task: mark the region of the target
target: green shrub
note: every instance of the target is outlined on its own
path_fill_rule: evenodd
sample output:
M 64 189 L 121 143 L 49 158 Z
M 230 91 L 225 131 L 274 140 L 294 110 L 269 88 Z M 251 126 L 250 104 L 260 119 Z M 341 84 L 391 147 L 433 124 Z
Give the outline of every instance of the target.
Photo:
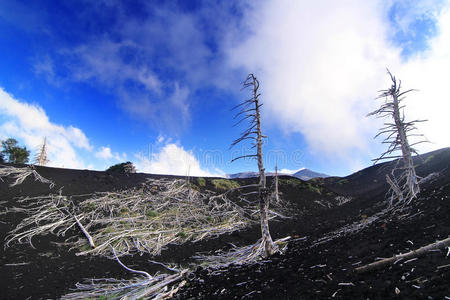
M 115 230 L 110 226 L 109 226 L 104 229 L 104 233 L 111 233 Z
M 132 162 L 127 161 L 129 162 L 127 162 L 116 164 L 110 167 L 105 171 L 110 172 L 114 172 L 118 173 L 127 174 L 136 173 L 136 169 Z
M 348 179 L 342 179 L 338 181 L 337 184 L 341 185 L 349 183 Z
M 186 233 L 182 231 L 178 232 L 176 236 L 181 238 L 185 238 L 186 237 Z
M 235 181 L 226 179 L 213 179 L 212 182 L 215 188 L 219 190 L 223 190 L 223 191 L 240 187 L 239 183 Z
M 206 181 L 203 177 L 199 177 L 198 179 L 197 177 L 197 182 L 198 186 L 202 187 L 206 186 Z
M 147 216 L 151 218 L 157 217 L 158 215 L 158 213 L 156 211 L 152 210 L 147 210 L 146 212 L 146 216 Z
M 321 194 L 321 190 L 320 187 L 314 186 L 309 183 L 307 183 L 307 188 L 311 191 L 316 193 Z
M 300 179 L 294 178 L 283 178 L 279 180 L 280 185 L 287 185 L 298 186 L 302 184 L 302 181 Z
M 427 157 L 423 162 L 423 164 L 425 164 L 429 162 L 433 159 L 435 155 L 431 155 Z

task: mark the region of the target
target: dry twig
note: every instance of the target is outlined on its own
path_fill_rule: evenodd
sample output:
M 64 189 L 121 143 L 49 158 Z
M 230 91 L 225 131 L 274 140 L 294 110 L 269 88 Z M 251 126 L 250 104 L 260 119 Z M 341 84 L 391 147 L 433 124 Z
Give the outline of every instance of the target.
M 37 181 L 48 184 L 50 188 L 54 188 L 54 183 L 51 181 L 43 177 L 37 172 L 36 172 L 32 166 L 30 166 L 19 168 L 11 166 L 0 165 L 0 180 L 3 181 L 3 178 L 11 178 L 15 181 L 9 185 L 12 187 L 23 183 L 28 176 L 33 175 L 35 181 Z

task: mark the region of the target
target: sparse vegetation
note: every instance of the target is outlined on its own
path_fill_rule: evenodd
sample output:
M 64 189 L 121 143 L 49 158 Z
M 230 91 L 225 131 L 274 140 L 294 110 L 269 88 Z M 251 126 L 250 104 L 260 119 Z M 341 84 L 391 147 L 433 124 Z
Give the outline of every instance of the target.
M 428 163 L 432 160 L 434 159 L 434 155 L 429 155 L 423 162 L 423 164 L 427 164 Z
M 205 178 L 201 177 L 199 177 L 198 179 L 197 177 L 197 182 L 198 186 L 203 187 L 207 186 L 206 185 L 206 181 Z
M 220 191 L 224 191 L 232 189 L 235 189 L 240 187 L 239 183 L 233 180 L 223 179 L 214 179 L 211 181 L 215 188 Z
M 307 185 L 307 189 L 311 191 L 320 195 L 322 194 L 320 187 L 314 186 L 308 182 Z
M 338 183 L 336 184 L 341 185 L 349 183 L 349 180 L 348 179 L 340 179 L 340 180 L 336 182 Z
M 158 216 L 158 213 L 156 211 L 152 210 L 147 210 L 146 212 L 146 216 L 152 218 L 153 218 Z
M 299 186 L 303 184 L 303 183 L 300 179 L 294 178 L 282 178 L 278 180 L 281 185 L 290 185 L 296 187 L 294 186 Z

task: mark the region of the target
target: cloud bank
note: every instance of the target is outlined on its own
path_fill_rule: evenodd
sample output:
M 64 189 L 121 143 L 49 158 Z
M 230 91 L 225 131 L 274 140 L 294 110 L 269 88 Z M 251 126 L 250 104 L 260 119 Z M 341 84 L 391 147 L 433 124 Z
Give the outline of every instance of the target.
M 0 88 L 0 141 L 10 137 L 19 139 L 28 148 L 34 153 L 42 143 L 45 136 L 47 139 L 47 148 L 49 160 L 48 166 L 81 169 L 93 169 L 93 165 L 87 165 L 82 157 L 89 159 L 97 158 L 97 165 L 103 165 L 109 163 L 124 162 L 127 158 L 126 153 L 119 154 L 107 146 L 101 146 L 95 151 L 89 140 L 82 130 L 73 126 L 65 126 L 52 123 L 44 110 L 40 106 L 27 103 L 18 100 Z M 222 176 L 223 172 L 216 170 L 212 172 L 202 169 L 199 162 L 191 151 L 187 151 L 181 146 L 171 143 L 169 139 L 159 136 L 157 143 L 160 147 L 158 151 L 147 157 L 136 155 L 135 163 L 139 171 L 148 173 L 190 176 Z M 165 141 L 166 145 L 161 146 Z
M 165 174 L 185 176 L 192 176 L 219 177 L 225 174 L 219 170 L 211 171 L 202 169 L 199 162 L 191 151 L 186 151 L 184 148 L 173 143 L 168 143 L 162 147 L 157 153 L 150 153 L 148 157 L 141 154 L 136 154 L 136 166 L 138 171 L 147 173 L 158 174 Z
M 406 110 L 407 118 L 430 118 L 430 123 L 419 127 L 430 139 L 436 142 L 435 148 L 450 145 L 450 136 L 446 131 L 448 124 L 444 116 L 449 107 L 445 88 L 446 72 L 450 69 L 448 9 L 442 9 L 440 13 L 417 9 L 403 10 L 403 15 L 396 20 L 404 26 L 400 30 L 407 31 L 417 19 L 422 17 L 433 18 L 439 33 L 434 37 L 428 36 L 429 50 L 412 58 L 401 57 L 402 49 L 394 44 L 390 38 L 393 30 L 388 17 L 393 2 L 379 1 L 310 1 L 268 0 L 254 5 L 244 16 L 246 30 L 236 29 L 234 37 L 228 44 L 228 58 L 230 66 L 255 73 L 261 81 L 262 96 L 265 106 L 264 116 L 271 124 L 282 128 L 287 134 L 297 132 L 304 136 L 311 151 L 319 155 L 354 160 L 356 154 L 367 153 L 378 146 L 371 141 L 381 123 L 364 117 L 376 107 L 377 90 L 389 88 L 385 67 L 389 67 L 404 83 L 405 87 L 421 89 L 411 98 Z M 433 5 L 435 1 L 428 1 Z
M 83 169 L 89 167 L 83 161 L 77 151 L 82 150 L 90 152 L 94 149 L 85 134 L 78 128 L 71 126 L 64 126 L 52 123 L 43 109 L 39 106 L 22 102 L 16 99 L 1 88 L 0 89 L 0 128 L 0 139 L 5 139 L 11 137 L 19 139 L 31 150 L 34 151 L 43 143 L 44 137 L 47 137 L 48 148 L 49 166 Z
M 113 153 L 110 147 L 107 147 L 103 146 L 95 153 L 95 157 L 99 158 L 100 159 L 109 161 L 114 160 L 120 162 L 122 162 L 127 159 L 125 158 L 127 157 L 126 153 L 118 154 L 120 153 L 115 152 Z

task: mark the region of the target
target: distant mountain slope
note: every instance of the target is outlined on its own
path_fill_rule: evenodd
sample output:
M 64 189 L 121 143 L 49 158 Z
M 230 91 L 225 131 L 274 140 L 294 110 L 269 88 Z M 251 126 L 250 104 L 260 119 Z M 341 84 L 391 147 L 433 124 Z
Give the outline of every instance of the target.
M 260 175 L 256 172 L 239 172 L 241 173 L 230 174 L 226 174 L 226 178 L 231 179 L 244 178 L 248 178 L 257 177 Z
M 315 172 L 311 170 L 304 168 L 293 174 L 279 173 L 277 174 L 280 175 L 286 175 L 295 177 L 306 181 L 307 180 L 318 177 L 323 178 L 329 177 L 331 176 L 321 173 Z M 240 172 L 242 173 L 228 174 L 227 173 L 226 178 L 231 179 L 244 178 L 248 178 L 257 177 L 260 175 L 256 172 Z M 268 172 L 267 171 L 266 176 L 273 176 L 276 174 L 273 172 Z
M 340 194 L 352 196 L 377 195 L 383 198 L 388 188 L 386 181 L 386 174 L 390 174 L 390 173 L 396 162 L 396 160 L 377 164 L 361 170 L 345 177 L 328 177 L 323 180 L 324 185 L 333 191 Z M 418 156 L 414 156 L 413 159 L 417 175 L 421 177 L 425 177 L 433 172 L 447 172 L 450 168 L 450 149 L 449 147 L 422 154 Z
M 315 178 L 323 178 L 330 177 L 329 175 L 312 171 L 313 170 L 307 169 L 305 168 L 291 175 L 293 176 L 306 181 Z

